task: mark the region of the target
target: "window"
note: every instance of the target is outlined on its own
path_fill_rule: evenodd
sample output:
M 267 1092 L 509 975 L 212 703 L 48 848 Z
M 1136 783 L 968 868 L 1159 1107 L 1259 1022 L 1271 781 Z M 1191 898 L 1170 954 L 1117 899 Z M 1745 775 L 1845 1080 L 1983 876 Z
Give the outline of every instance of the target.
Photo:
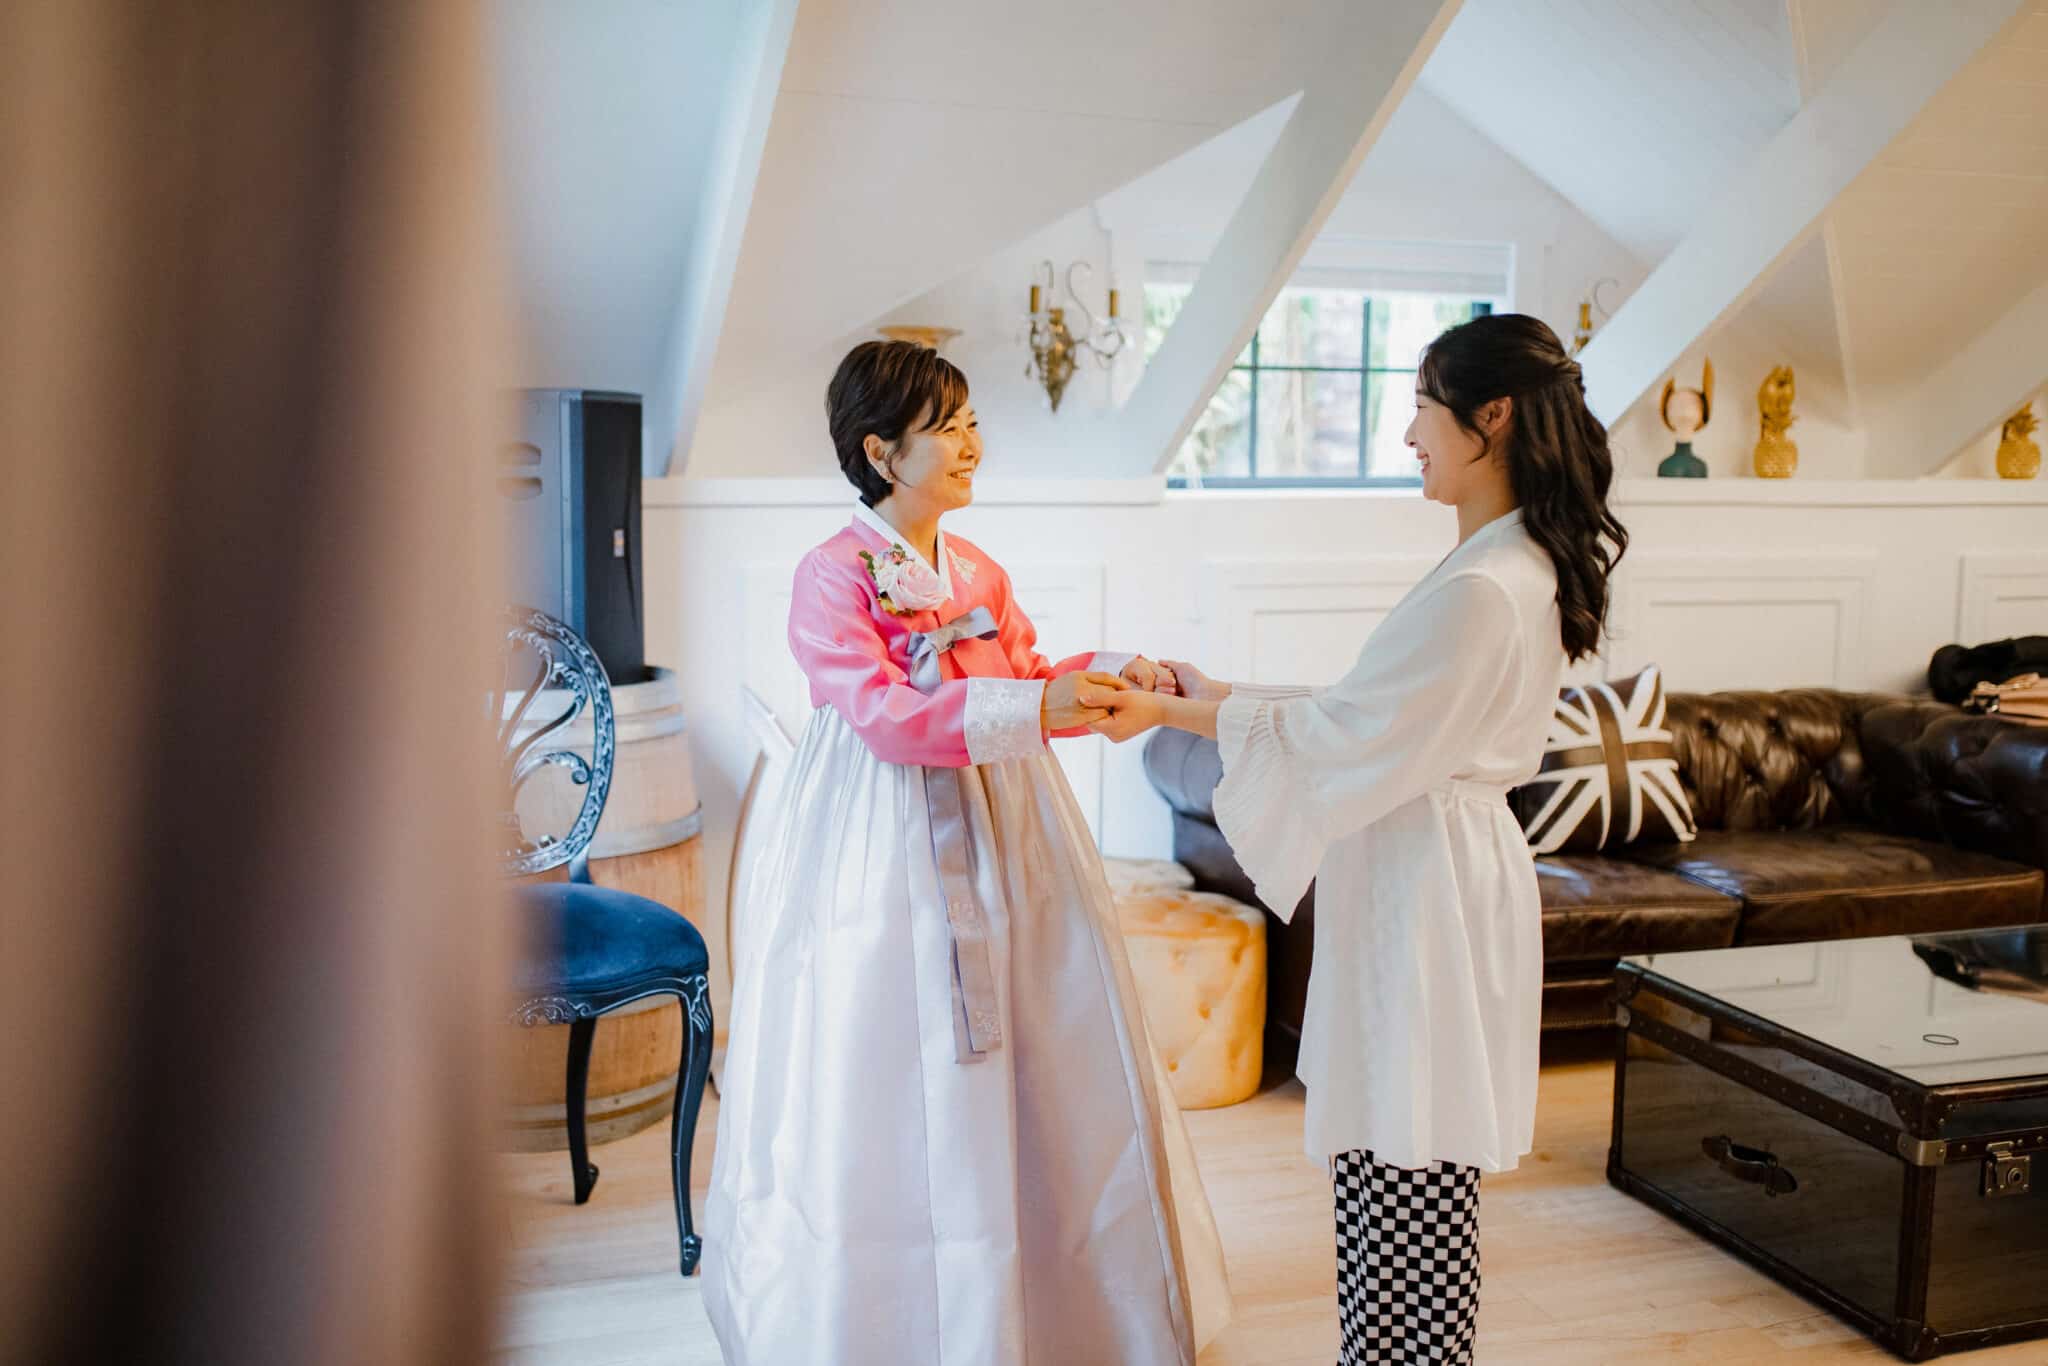
M 1402 439 L 1412 414 L 1413 375 L 1427 342 L 1452 325 L 1493 311 L 1493 300 L 1469 296 L 1363 290 L 1319 285 L 1292 285 L 1282 290 L 1214 396 L 1168 472 L 1175 487 L 1348 486 L 1418 483 L 1414 461 Z M 1148 283 L 1145 290 L 1146 355 L 1154 355 L 1192 289 L 1189 283 Z

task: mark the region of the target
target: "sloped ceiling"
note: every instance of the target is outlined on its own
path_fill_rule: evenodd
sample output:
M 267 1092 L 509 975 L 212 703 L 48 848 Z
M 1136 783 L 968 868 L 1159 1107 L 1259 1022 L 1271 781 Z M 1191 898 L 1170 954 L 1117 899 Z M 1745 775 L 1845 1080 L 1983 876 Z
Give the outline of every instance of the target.
M 1422 83 L 1648 263 L 1660 260 L 1683 237 L 1706 195 L 1741 194 L 1740 170 L 1870 30 L 1887 8 L 1885 0 L 1545 0 L 1468 0 L 1422 77 Z M 1954 79 L 1831 208 L 1818 235 L 1783 262 L 1729 324 L 1795 366 L 1805 391 L 1832 416 L 1851 417 L 1858 393 L 1882 392 L 1917 377 L 1983 331 L 2048 273 L 2048 5 L 2042 3 Z
M 1739 172 L 1801 108 L 1801 54 L 1786 0 L 1547 0 L 1539 6 L 1507 0 L 1469 0 L 1421 77 L 1423 84 L 1572 203 L 1640 260 L 1654 265 L 1686 236 L 1709 197 L 1739 192 Z M 1850 407 L 1827 249 L 1818 237 L 1783 263 L 1729 324 L 1775 351 L 1798 372 L 1809 401 L 1833 417 Z M 1844 0 L 1843 13 L 1821 41 L 1857 37 L 1874 0 Z
M 774 109 L 711 383 L 720 397 L 789 357 L 809 357 L 982 259 L 1290 97 L 1339 0 L 1130 0 L 1106 6 L 1083 0 L 802 0 Z M 508 255 L 530 345 L 518 384 L 653 388 L 744 0 L 490 0 Z M 1647 265 L 1663 259 L 1710 197 L 1742 193 L 1739 172 L 1884 12 L 1881 0 L 1468 0 L 1422 73 L 1421 86 Z M 1783 351 L 1815 397 L 1904 383 L 1970 340 L 2048 273 L 2048 0 L 2044 0 L 1937 97 L 1831 209 L 1823 235 L 1785 260 L 1731 324 Z
M 1799 110 L 1802 95 L 1784 0 L 1467 0 L 1420 77 L 1425 87 L 1574 204 L 1612 237 L 1644 261 L 1659 261 L 1686 235 L 1696 211 Z
M 1839 259 L 1839 281 L 1849 355 L 1858 388 L 1882 390 L 1914 379 L 1982 333 L 2016 301 L 2048 278 L 2048 3 L 2042 3 L 1985 50 L 1925 106 L 1901 136 L 1846 190 L 1829 214 Z M 1832 41 L 1828 24 L 1854 23 L 1855 12 L 1836 5 L 1808 12 L 1826 42 Z
M 1027 6 L 1003 0 L 806 0 L 799 11 L 734 284 L 713 386 L 741 383 L 776 356 L 808 355 L 987 256 L 1293 93 L 1331 11 L 1330 0 L 1130 0 L 1108 7 L 1086 0 L 1047 0 Z
M 512 291 L 527 344 L 516 385 L 652 391 L 675 303 L 725 85 L 724 74 L 745 0 L 607 0 L 589 5 L 562 0 L 489 0 L 487 7 L 505 238 Z

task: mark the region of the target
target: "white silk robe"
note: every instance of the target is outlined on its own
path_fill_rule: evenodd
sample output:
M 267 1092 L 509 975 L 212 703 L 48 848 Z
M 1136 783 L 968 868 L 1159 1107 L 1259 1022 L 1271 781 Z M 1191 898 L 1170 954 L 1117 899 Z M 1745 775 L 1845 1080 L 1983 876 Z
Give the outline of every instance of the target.
M 1307 1088 L 1306 1149 L 1314 1157 L 1365 1148 L 1381 1162 L 1411 1168 L 1442 1160 L 1494 1172 L 1512 1169 L 1531 1146 L 1536 1096 L 1542 963 L 1540 905 L 1532 854 L 1505 795 L 1537 772 L 1564 667 L 1553 565 L 1514 512 L 1480 529 L 1409 593 L 1369 637 L 1349 674 L 1327 689 L 1237 688 L 1217 717 L 1224 775 L 1213 800 L 1218 823 L 1266 905 L 1289 917 L 1313 879 L 1317 888 L 1313 958 L 1298 1072 Z

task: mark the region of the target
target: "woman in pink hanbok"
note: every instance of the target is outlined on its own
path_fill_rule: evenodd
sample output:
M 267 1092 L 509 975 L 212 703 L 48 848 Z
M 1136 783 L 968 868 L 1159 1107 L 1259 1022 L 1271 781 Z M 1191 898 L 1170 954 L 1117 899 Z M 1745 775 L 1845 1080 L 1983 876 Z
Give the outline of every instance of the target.
M 705 1301 L 728 1366 L 1188 1366 L 1230 1313 L 1219 1244 L 1180 1118 L 1145 1032 L 1095 844 L 1046 741 L 1085 733 L 1113 690 L 1173 688 L 1172 673 L 1140 657 L 1096 653 L 1048 663 L 999 563 L 938 525 L 942 514 L 969 504 L 982 450 L 963 375 L 934 352 L 904 342 L 870 343 L 849 353 L 827 391 L 828 418 L 841 466 L 861 495 L 850 525 L 804 558 L 796 573 L 789 637 L 815 708 L 742 886 L 716 1155 L 705 1220 Z

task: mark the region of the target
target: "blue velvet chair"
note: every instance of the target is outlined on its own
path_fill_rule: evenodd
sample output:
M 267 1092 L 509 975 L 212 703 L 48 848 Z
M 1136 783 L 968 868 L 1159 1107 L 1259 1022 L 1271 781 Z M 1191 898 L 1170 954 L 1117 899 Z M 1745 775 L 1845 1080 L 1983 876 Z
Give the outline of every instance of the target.
M 700 932 L 679 913 L 652 900 L 590 883 L 587 857 L 607 796 L 617 752 L 610 684 L 596 655 L 574 631 L 545 613 L 517 607 L 505 616 L 503 660 L 493 714 L 499 723 L 504 841 L 500 865 L 506 875 L 532 875 L 568 865 L 568 881 L 521 884 L 514 893 L 522 922 L 513 1018 L 523 1026 L 563 1022 L 570 1026 L 566 1084 L 568 1137 L 575 1203 L 588 1201 L 600 1171 L 587 1160 L 585 1098 L 591 1048 L 598 1016 L 650 996 L 672 994 L 682 1003 L 687 1031 L 672 1114 L 671 1160 L 682 1275 L 694 1274 L 701 1250 L 688 1203 L 691 1145 L 710 1065 L 713 1025 L 708 998 L 708 953 Z M 563 769 L 584 790 L 582 803 L 567 834 L 528 837 L 515 811 L 518 792 L 535 775 L 550 767 Z M 590 716 L 591 756 L 555 747 L 561 731 L 587 710 Z

